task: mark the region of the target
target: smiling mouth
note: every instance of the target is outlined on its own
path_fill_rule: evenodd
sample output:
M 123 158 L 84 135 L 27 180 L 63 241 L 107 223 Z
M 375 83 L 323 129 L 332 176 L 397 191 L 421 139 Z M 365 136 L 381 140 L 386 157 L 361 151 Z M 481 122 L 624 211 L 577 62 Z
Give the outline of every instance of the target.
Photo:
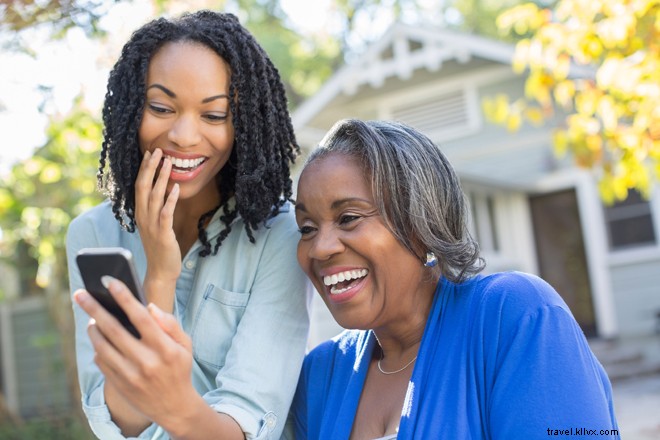
M 359 269 L 353 270 L 345 271 L 323 277 L 323 282 L 325 286 L 330 287 L 330 293 L 334 295 L 340 294 L 345 292 L 352 288 L 352 286 L 367 275 L 368 271 L 367 269 Z
M 191 159 L 185 159 L 177 158 L 170 156 L 166 156 L 164 157 L 169 158 L 172 164 L 172 171 L 178 173 L 187 173 L 193 171 L 206 161 L 206 158 L 202 157 Z

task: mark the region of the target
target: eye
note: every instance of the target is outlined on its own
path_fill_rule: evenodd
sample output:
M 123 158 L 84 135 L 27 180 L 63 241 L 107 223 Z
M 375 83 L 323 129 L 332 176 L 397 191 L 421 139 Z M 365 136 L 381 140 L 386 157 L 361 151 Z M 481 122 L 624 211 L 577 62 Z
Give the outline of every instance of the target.
M 148 106 L 150 110 L 154 112 L 154 113 L 163 114 L 171 113 L 171 109 L 170 111 L 168 108 L 157 105 L 151 104 L 148 105 Z
M 302 236 L 308 235 L 314 232 L 315 228 L 311 227 L 313 226 L 308 226 L 304 225 L 303 226 L 299 228 L 299 231 Z
M 221 122 L 227 119 L 227 115 L 225 114 L 204 114 L 204 118 L 208 120 L 209 122 L 214 123 Z
M 347 225 L 359 219 L 360 217 L 356 215 L 352 215 L 346 214 L 339 217 L 339 224 L 342 225 Z

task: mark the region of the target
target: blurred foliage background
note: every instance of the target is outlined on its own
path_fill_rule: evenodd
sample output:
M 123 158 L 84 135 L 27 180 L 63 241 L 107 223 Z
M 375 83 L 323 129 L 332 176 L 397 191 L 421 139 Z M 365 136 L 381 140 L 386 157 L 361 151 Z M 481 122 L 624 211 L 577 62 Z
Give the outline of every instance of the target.
M 186 10 L 209 8 L 234 12 L 267 50 L 285 81 L 292 109 L 314 93 L 331 74 L 381 35 L 372 29 L 384 29 L 383 20 L 444 26 L 516 43 L 515 71 L 528 73 L 524 99 L 513 101 L 503 94 L 485 100 L 482 107 L 490 120 L 516 130 L 524 123 L 538 124 L 560 113 L 566 122 L 556 132 L 556 146 L 558 154 L 571 154 L 579 165 L 593 168 L 600 177 L 601 194 L 606 202 L 625 199 L 629 187 L 648 194 L 652 183 L 660 176 L 660 42 L 660 0 L 569 0 L 529 2 L 510 0 L 335 0 L 331 9 L 336 25 L 331 29 L 304 32 L 287 15 L 279 0 L 151 0 L 154 16 L 167 13 L 176 15 Z M 45 143 L 37 147 L 30 158 L 13 164 L 8 172 L 0 176 L 0 262 L 17 274 L 17 283 L 0 283 L 0 300 L 9 297 L 12 289 L 18 296 L 45 295 L 52 317 L 60 333 L 75 406 L 79 406 L 75 368 L 64 241 L 69 220 L 100 201 L 96 188 L 97 158 L 101 141 L 100 109 L 85 106 L 83 90 L 66 114 L 48 113 L 48 104 L 42 107 L 49 119 Z M 133 0 L 3 0 L 0 4 L 0 47 L 5 51 L 36 55 L 30 37 L 35 30 L 47 33 L 49 39 L 62 39 L 73 30 L 81 31 L 99 47 L 99 52 L 120 50 L 111 44 L 111 31 L 100 26 L 101 18 L 119 4 Z M 38 438 L 19 430 L 42 429 L 44 421 L 25 424 L 16 414 L 10 414 L 0 398 L 0 421 L 10 422 L 14 435 L 6 428 L 0 429 L 0 438 Z M 72 438 L 89 438 L 79 412 L 57 425 Z M 111 64 L 117 53 L 107 57 Z M 4 107 L 0 96 L 0 112 Z

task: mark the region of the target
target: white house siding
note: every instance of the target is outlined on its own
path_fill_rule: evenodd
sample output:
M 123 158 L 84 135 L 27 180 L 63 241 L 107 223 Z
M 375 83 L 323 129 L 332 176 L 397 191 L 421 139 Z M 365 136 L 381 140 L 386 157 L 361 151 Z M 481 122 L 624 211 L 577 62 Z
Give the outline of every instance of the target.
M 652 252 L 657 256 L 641 259 L 630 259 L 626 262 L 619 262 L 615 261 L 611 264 L 610 269 L 612 287 L 619 325 L 620 336 L 627 337 L 642 336 L 652 334 L 657 329 L 658 321 L 657 315 L 660 311 L 660 252 Z

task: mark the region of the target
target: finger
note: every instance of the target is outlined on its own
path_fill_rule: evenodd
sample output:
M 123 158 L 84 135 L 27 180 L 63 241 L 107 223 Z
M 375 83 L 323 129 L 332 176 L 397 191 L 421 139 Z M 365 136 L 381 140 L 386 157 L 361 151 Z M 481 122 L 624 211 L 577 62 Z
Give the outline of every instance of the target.
M 83 289 L 79 289 L 74 293 L 73 297 L 76 303 L 95 321 L 104 321 L 110 318 L 114 318 L 89 292 Z
M 87 332 L 94 348 L 94 360 L 104 374 L 108 371 L 117 371 L 124 372 L 128 378 L 136 374 L 136 369 L 132 362 L 129 362 L 105 336 L 99 328 L 94 319 L 90 319 L 88 326 Z
M 190 338 L 183 330 L 173 315 L 165 312 L 156 305 L 151 302 L 148 306 L 149 312 L 156 321 L 162 330 L 176 342 L 184 347 L 188 352 L 192 352 L 192 343 Z
M 110 276 L 106 276 L 102 277 L 103 284 L 108 290 L 115 301 L 125 313 L 133 325 L 138 331 L 143 339 L 148 337 L 158 331 L 158 326 L 151 317 L 146 308 L 133 294 L 124 283 Z M 136 347 L 131 343 L 120 348 L 133 352 Z M 136 338 L 130 337 L 136 341 Z
M 162 165 L 159 171 L 156 180 L 149 197 L 149 213 L 151 224 L 157 224 L 163 207 L 168 182 L 172 167 L 172 162 L 168 157 L 162 160 Z
M 175 208 L 179 197 L 180 191 L 179 183 L 175 183 L 173 187 L 168 196 L 164 206 L 161 211 L 160 222 L 162 228 L 169 231 L 173 229 L 173 219 Z
M 152 190 L 157 169 L 160 163 L 162 156 L 162 151 L 158 148 L 151 153 L 145 153 L 135 184 L 136 195 L 136 214 L 147 216 L 149 206 L 148 204 L 150 195 Z
M 151 157 L 152 157 L 152 152 L 146 151 L 143 156 L 138 172 L 135 183 L 136 187 L 136 206 L 144 206 L 146 201 L 145 197 L 145 192 L 141 190 L 143 185 L 143 181 L 147 180 L 148 169 Z
M 137 339 L 131 335 L 115 317 L 109 312 L 85 290 L 79 290 L 74 293 L 74 299 L 79 306 L 88 314 L 93 321 L 94 328 L 98 329 L 106 340 L 119 351 L 123 353 L 133 352 L 139 348 L 136 345 Z

